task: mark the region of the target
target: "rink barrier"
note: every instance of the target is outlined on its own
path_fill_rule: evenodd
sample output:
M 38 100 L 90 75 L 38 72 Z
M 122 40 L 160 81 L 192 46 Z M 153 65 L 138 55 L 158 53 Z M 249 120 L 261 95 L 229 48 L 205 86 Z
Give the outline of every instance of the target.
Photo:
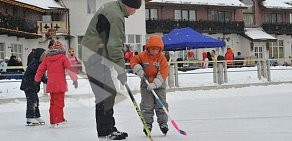
M 260 80 L 265 79 L 269 82 L 271 82 L 272 81 L 270 71 L 273 70 L 279 70 L 283 71 L 292 70 L 292 68 L 290 69 L 278 69 L 272 68 L 270 67 L 270 63 L 272 59 L 256 59 L 254 60 L 249 60 L 248 59 L 249 63 L 248 65 L 244 64 L 243 66 L 249 67 L 256 66 L 256 69 L 252 70 L 234 71 L 228 70 L 227 67 L 226 62 L 225 60 L 219 61 L 211 61 L 209 62 L 215 64 L 212 72 L 196 72 L 194 73 L 185 71 L 184 73 L 178 73 L 179 70 L 178 63 L 189 64 L 187 63 L 197 64 L 195 63 L 200 64 L 204 62 L 196 60 L 192 61 L 173 61 L 169 62 L 169 69 L 170 67 L 169 76 L 167 82 L 169 88 L 175 87 L 179 87 L 179 84 L 178 79 L 179 75 L 195 74 L 199 74 L 208 73 L 213 74 L 213 83 L 221 85 L 221 84 L 228 83 L 228 73 L 233 73 L 247 71 L 256 71 L 258 75 L 258 79 Z M 2 78 L 1 82 L 0 83 L 15 82 L 21 81 L 21 78 L 24 73 L 0 73 L 0 78 Z M 86 73 L 82 72 L 78 75 L 81 76 L 79 79 L 87 79 Z M 121 85 L 117 79 L 114 79 L 115 83 L 121 87 L 116 88 L 123 90 Z M 5 69 L 16 69 L 25 68 L 23 67 L 18 66 L 14 67 L 8 67 Z M 13 76 L 11 75 L 17 76 L 17 79 L 11 78 L 9 78 L 9 76 Z M 233 60 L 236 61 L 243 61 L 247 62 L 248 61 L 242 60 Z M 254 66 L 253 64 L 252 66 L 250 62 L 255 62 Z M 3 77 L 7 78 L 8 76 L 8 79 L 3 79 Z M 196 69 L 202 69 L 200 68 L 193 68 Z M 137 77 L 135 76 L 128 76 L 131 77 Z M 130 63 L 126 63 L 127 66 Z M 184 65 L 185 68 L 188 65 Z M 113 78 L 115 78 L 115 75 L 113 75 Z

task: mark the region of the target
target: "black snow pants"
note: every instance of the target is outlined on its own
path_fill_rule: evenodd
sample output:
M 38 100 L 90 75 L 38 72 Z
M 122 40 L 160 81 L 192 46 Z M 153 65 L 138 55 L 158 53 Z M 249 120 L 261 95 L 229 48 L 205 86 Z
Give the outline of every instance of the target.
M 101 103 L 95 105 L 97 106 L 95 108 L 96 112 L 96 127 L 98 134 L 98 136 L 106 136 L 113 132 L 118 130 L 115 128 L 115 120 L 113 116 L 115 110 L 111 109 L 105 111 L 104 109 L 104 105 L 102 101 Z
M 38 118 L 40 117 L 39 104 L 39 98 L 37 92 L 34 90 L 26 90 L 25 92 L 27 103 L 26 114 L 26 118 Z

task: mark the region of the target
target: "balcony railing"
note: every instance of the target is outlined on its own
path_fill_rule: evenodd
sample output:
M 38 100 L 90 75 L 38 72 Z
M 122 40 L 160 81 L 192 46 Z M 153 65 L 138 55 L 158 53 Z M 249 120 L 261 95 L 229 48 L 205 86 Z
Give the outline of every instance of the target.
M 173 28 L 177 28 L 190 27 L 196 29 L 196 30 L 201 32 L 213 34 L 218 33 L 222 33 L 226 34 L 235 33 L 241 34 L 244 33 L 244 22 L 240 21 L 223 22 L 213 21 L 186 21 L 166 20 L 146 20 L 146 32 L 148 33 L 152 33 L 159 32 L 166 33 L 170 32 Z
M 55 21 L 47 22 L 41 21 L 37 21 L 38 30 L 38 34 L 46 34 L 50 29 L 54 29 L 53 30 L 57 32 L 55 33 L 66 33 L 64 34 L 68 33 L 68 27 L 65 21 Z
M 6 34 L 9 36 L 14 36 L 27 38 L 31 39 L 32 38 L 38 38 L 42 36 L 38 35 L 37 34 L 37 26 L 35 21 L 33 21 L 16 17 L 7 15 L 4 15 L 0 13 L 0 33 L 2 34 Z
M 282 23 L 263 23 L 262 27 L 265 31 L 266 32 L 270 34 L 281 34 L 279 35 L 283 34 L 292 35 L 292 24 L 284 23 L 280 24 Z

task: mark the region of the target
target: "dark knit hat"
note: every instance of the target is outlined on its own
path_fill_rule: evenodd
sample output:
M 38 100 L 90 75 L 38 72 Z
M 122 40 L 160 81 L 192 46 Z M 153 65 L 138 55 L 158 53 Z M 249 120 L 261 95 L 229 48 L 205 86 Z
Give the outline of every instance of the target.
M 139 9 L 141 6 L 141 0 L 122 0 L 122 3 L 132 8 Z
M 33 54 L 34 55 L 34 59 L 35 57 L 38 61 L 39 60 L 41 56 L 43 53 L 43 52 L 47 51 L 45 49 L 41 48 L 36 48 Z

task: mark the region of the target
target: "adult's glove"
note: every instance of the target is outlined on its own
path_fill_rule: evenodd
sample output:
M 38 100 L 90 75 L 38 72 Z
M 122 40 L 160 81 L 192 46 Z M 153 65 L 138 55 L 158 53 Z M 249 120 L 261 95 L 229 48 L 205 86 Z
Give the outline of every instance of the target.
M 133 69 L 133 72 L 138 76 L 141 78 L 143 78 L 145 74 L 145 73 L 141 65 L 140 64 L 136 64 Z
M 152 83 L 149 83 L 148 87 L 147 85 L 147 90 L 151 91 L 162 86 L 162 84 L 161 80 L 160 80 L 157 78 L 155 78 Z
M 73 84 L 75 88 L 78 88 L 78 81 L 73 81 Z
M 117 79 L 122 83 L 120 84 L 125 85 L 127 81 L 127 74 L 125 73 L 120 73 L 122 74 L 118 74 Z

